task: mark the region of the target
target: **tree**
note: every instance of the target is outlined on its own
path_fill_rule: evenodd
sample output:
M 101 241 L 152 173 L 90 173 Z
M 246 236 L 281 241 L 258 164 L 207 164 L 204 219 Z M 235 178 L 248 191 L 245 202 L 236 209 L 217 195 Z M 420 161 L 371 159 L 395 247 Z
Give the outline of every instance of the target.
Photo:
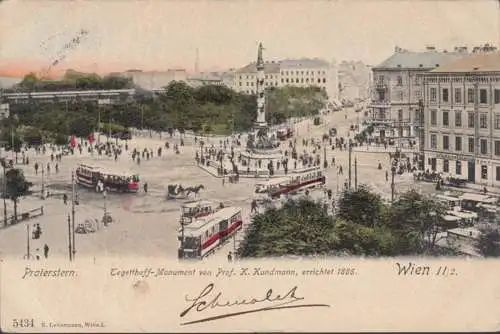
M 437 240 L 437 235 L 444 223 L 442 217 L 446 209 L 439 203 L 426 196 L 421 194 L 414 190 L 410 190 L 402 195 L 391 207 L 391 216 L 390 225 L 391 229 L 398 231 L 399 240 L 401 240 L 400 246 L 402 247 L 402 252 L 406 251 L 413 254 L 429 254 L 435 252 L 435 248 Z
M 370 191 L 367 185 L 360 185 L 357 190 L 348 190 L 343 192 L 339 202 L 339 206 L 338 217 L 347 221 L 366 226 L 373 227 L 385 224 L 385 220 L 384 213 L 387 209 L 383 203 L 380 196 Z
M 73 118 L 69 120 L 68 128 L 70 134 L 79 137 L 85 138 L 95 130 L 95 124 L 94 119 L 86 115 L 81 115 Z
M 239 257 L 264 257 L 290 255 L 300 255 L 329 254 L 337 248 L 338 239 L 334 232 L 334 225 L 333 218 L 324 211 L 321 203 L 317 203 L 310 200 L 301 200 L 286 202 L 281 209 L 272 209 L 254 217 L 245 238 L 238 249 Z
M 17 215 L 17 205 L 20 197 L 27 195 L 29 193 L 29 189 L 33 184 L 25 179 L 24 175 L 22 170 L 18 168 L 12 168 L 7 170 L 5 174 L 6 180 L 6 194 L 9 199 L 11 199 L 14 205 L 14 222 L 18 222 Z
M 23 136 L 24 142 L 28 144 L 29 145 L 41 145 L 43 141 L 43 136 L 41 130 L 36 127 L 30 126 L 23 129 Z
M 483 229 L 475 246 L 478 251 L 485 257 L 500 257 L 500 232 L 496 229 Z

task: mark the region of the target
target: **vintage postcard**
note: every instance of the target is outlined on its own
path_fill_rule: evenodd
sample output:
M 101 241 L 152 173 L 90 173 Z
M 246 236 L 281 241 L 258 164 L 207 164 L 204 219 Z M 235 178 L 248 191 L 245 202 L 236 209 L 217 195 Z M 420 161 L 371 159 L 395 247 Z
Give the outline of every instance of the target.
M 102 0 L 80 1 L 10 0 L 0 5 L 0 331 L 13 333 L 142 332 L 257 332 L 496 331 L 500 329 L 500 16 L 500 2 L 483 0 L 468 1 L 172 0 L 166 1 Z

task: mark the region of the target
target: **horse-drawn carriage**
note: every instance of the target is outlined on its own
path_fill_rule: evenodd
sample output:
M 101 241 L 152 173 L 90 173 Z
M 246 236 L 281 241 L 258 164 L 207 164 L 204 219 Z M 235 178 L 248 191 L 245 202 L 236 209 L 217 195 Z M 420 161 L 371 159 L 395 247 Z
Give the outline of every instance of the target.
M 447 177 L 446 180 L 447 184 L 452 187 L 464 188 L 466 185 L 468 181 L 465 179 L 458 178 L 452 177 Z
M 439 181 L 440 179 L 441 181 L 441 176 L 439 173 L 433 172 L 432 173 L 428 172 L 419 172 L 414 174 L 414 178 L 418 181 L 430 182 L 434 183 Z
M 167 192 L 166 196 L 167 200 L 174 199 L 186 199 L 191 195 L 189 194 L 194 194 L 194 197 L 196 197 L 201 189 L 204 189 L 204 186 L 202 185 L 201 184 L 193 187 L 188 187 L 184 188 L 182 185 L 178 184 L 167 185 Z

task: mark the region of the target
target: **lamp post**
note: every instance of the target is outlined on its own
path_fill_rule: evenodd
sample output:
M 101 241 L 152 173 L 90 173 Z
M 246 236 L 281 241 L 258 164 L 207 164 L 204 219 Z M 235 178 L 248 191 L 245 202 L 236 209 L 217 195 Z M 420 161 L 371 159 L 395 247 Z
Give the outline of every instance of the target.
M 98 139 L 97 141 L 99 145 L 100 142 L 100 138 L 101 128 L 100 130 L 101 124 L 100 118 L 101 110 L 101 105 L 99 102 L 98 109 L 98 118 L 97 122 L 98 123 L 97 125 Z
M 181 228 L 181 245 L 178 256 L 180 257 L 178 258 L 184 259 L 184 222 L 182 218 L 182 216 L 180 220 Z
M 145 105 L 141 104 L 141 130 L 145 129 L 144 128 L 144 106 Z
M 348 144 L 349 145 L 349 149 L 348 164 L 349 164 L 348 169 L 348 187 L 349 191 L 351 189 L 352 177 L 352 146 L 350 140 Z
M 395 202 L 394 201 L 395 189 L 395 177 L 396 167 L 392 166 L 391 167 L 391 203 Z
M 104 214 L 103 216 L 105 220 L 107 216 L 107 194 L 106 190 L 103 191 L 104 207 Z
M 27 258 L 29 261 L 30 257 L 30 224 L 28 224 L 30 223 L 26 224 L 27 230 Z
M 72 172 L 72 201 L 71 214 L 72 222 L 71 226 L 72 232 L 71 230 L 72 238 L 72 250 L 73 260 L 75 257 L 76 250 L 75 241 L 75 203 L 76 199 L 75 194 L 76 196 L 75 189 L 75 185 L 74 172 Z
M 337 170 L 336 177 L 336 189 L 338 194 L 339 191 L 339 170 Z
M 69 260 L 72 261 L 72 235 L 71 218 L 69 214 L 68 214 L 67 218 L 68 228 L 68 248 Z
M 41 174 L 42 178 L 41 191 L 41 199 L 45 199 L 45 192 L 44 175 L 44 166 L 42 163 Z
M 7 208 L 6 199 L 7 195 L 6 178 L 6 167 L 3 162 L 2 164 L 3 170 L 3 197 L 4 217 L 4 227 L 6 227 L 8 222 L 7 215 Z
M 354 183 L 355 189 L 356 191 L 358 187 L 357 184 L 358 186 L 358 182 L 357 165 L 357 157 L 355 157 L 354 162 Z
M 324 153 L 323 151 L 324 155 L 324 163 L 323 165 L 325 169 L 328 167 L 328 164 L 326 156 L 326 145 L 324 145 Z

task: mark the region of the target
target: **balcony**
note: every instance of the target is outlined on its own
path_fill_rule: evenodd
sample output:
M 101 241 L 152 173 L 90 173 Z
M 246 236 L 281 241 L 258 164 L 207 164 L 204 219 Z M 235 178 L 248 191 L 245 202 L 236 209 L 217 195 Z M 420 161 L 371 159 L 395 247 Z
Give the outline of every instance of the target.
M 377 101 L 372 101 L 370 107 L 373 108 L 380 108 L 382 109 L 389 108 L 391 104 L 389 101 L 379 100 L 375 100 Z
M 419 125 L 414 121 L 409 120 L 411 119 L 397 119 L 393 120 L 394 127 L 403 127 L 414 126 Z
M 389 87 L 387 83 L 383 82 L 375 82 L 374 85 L 375 89 L 378 90 L 387 90 Z

